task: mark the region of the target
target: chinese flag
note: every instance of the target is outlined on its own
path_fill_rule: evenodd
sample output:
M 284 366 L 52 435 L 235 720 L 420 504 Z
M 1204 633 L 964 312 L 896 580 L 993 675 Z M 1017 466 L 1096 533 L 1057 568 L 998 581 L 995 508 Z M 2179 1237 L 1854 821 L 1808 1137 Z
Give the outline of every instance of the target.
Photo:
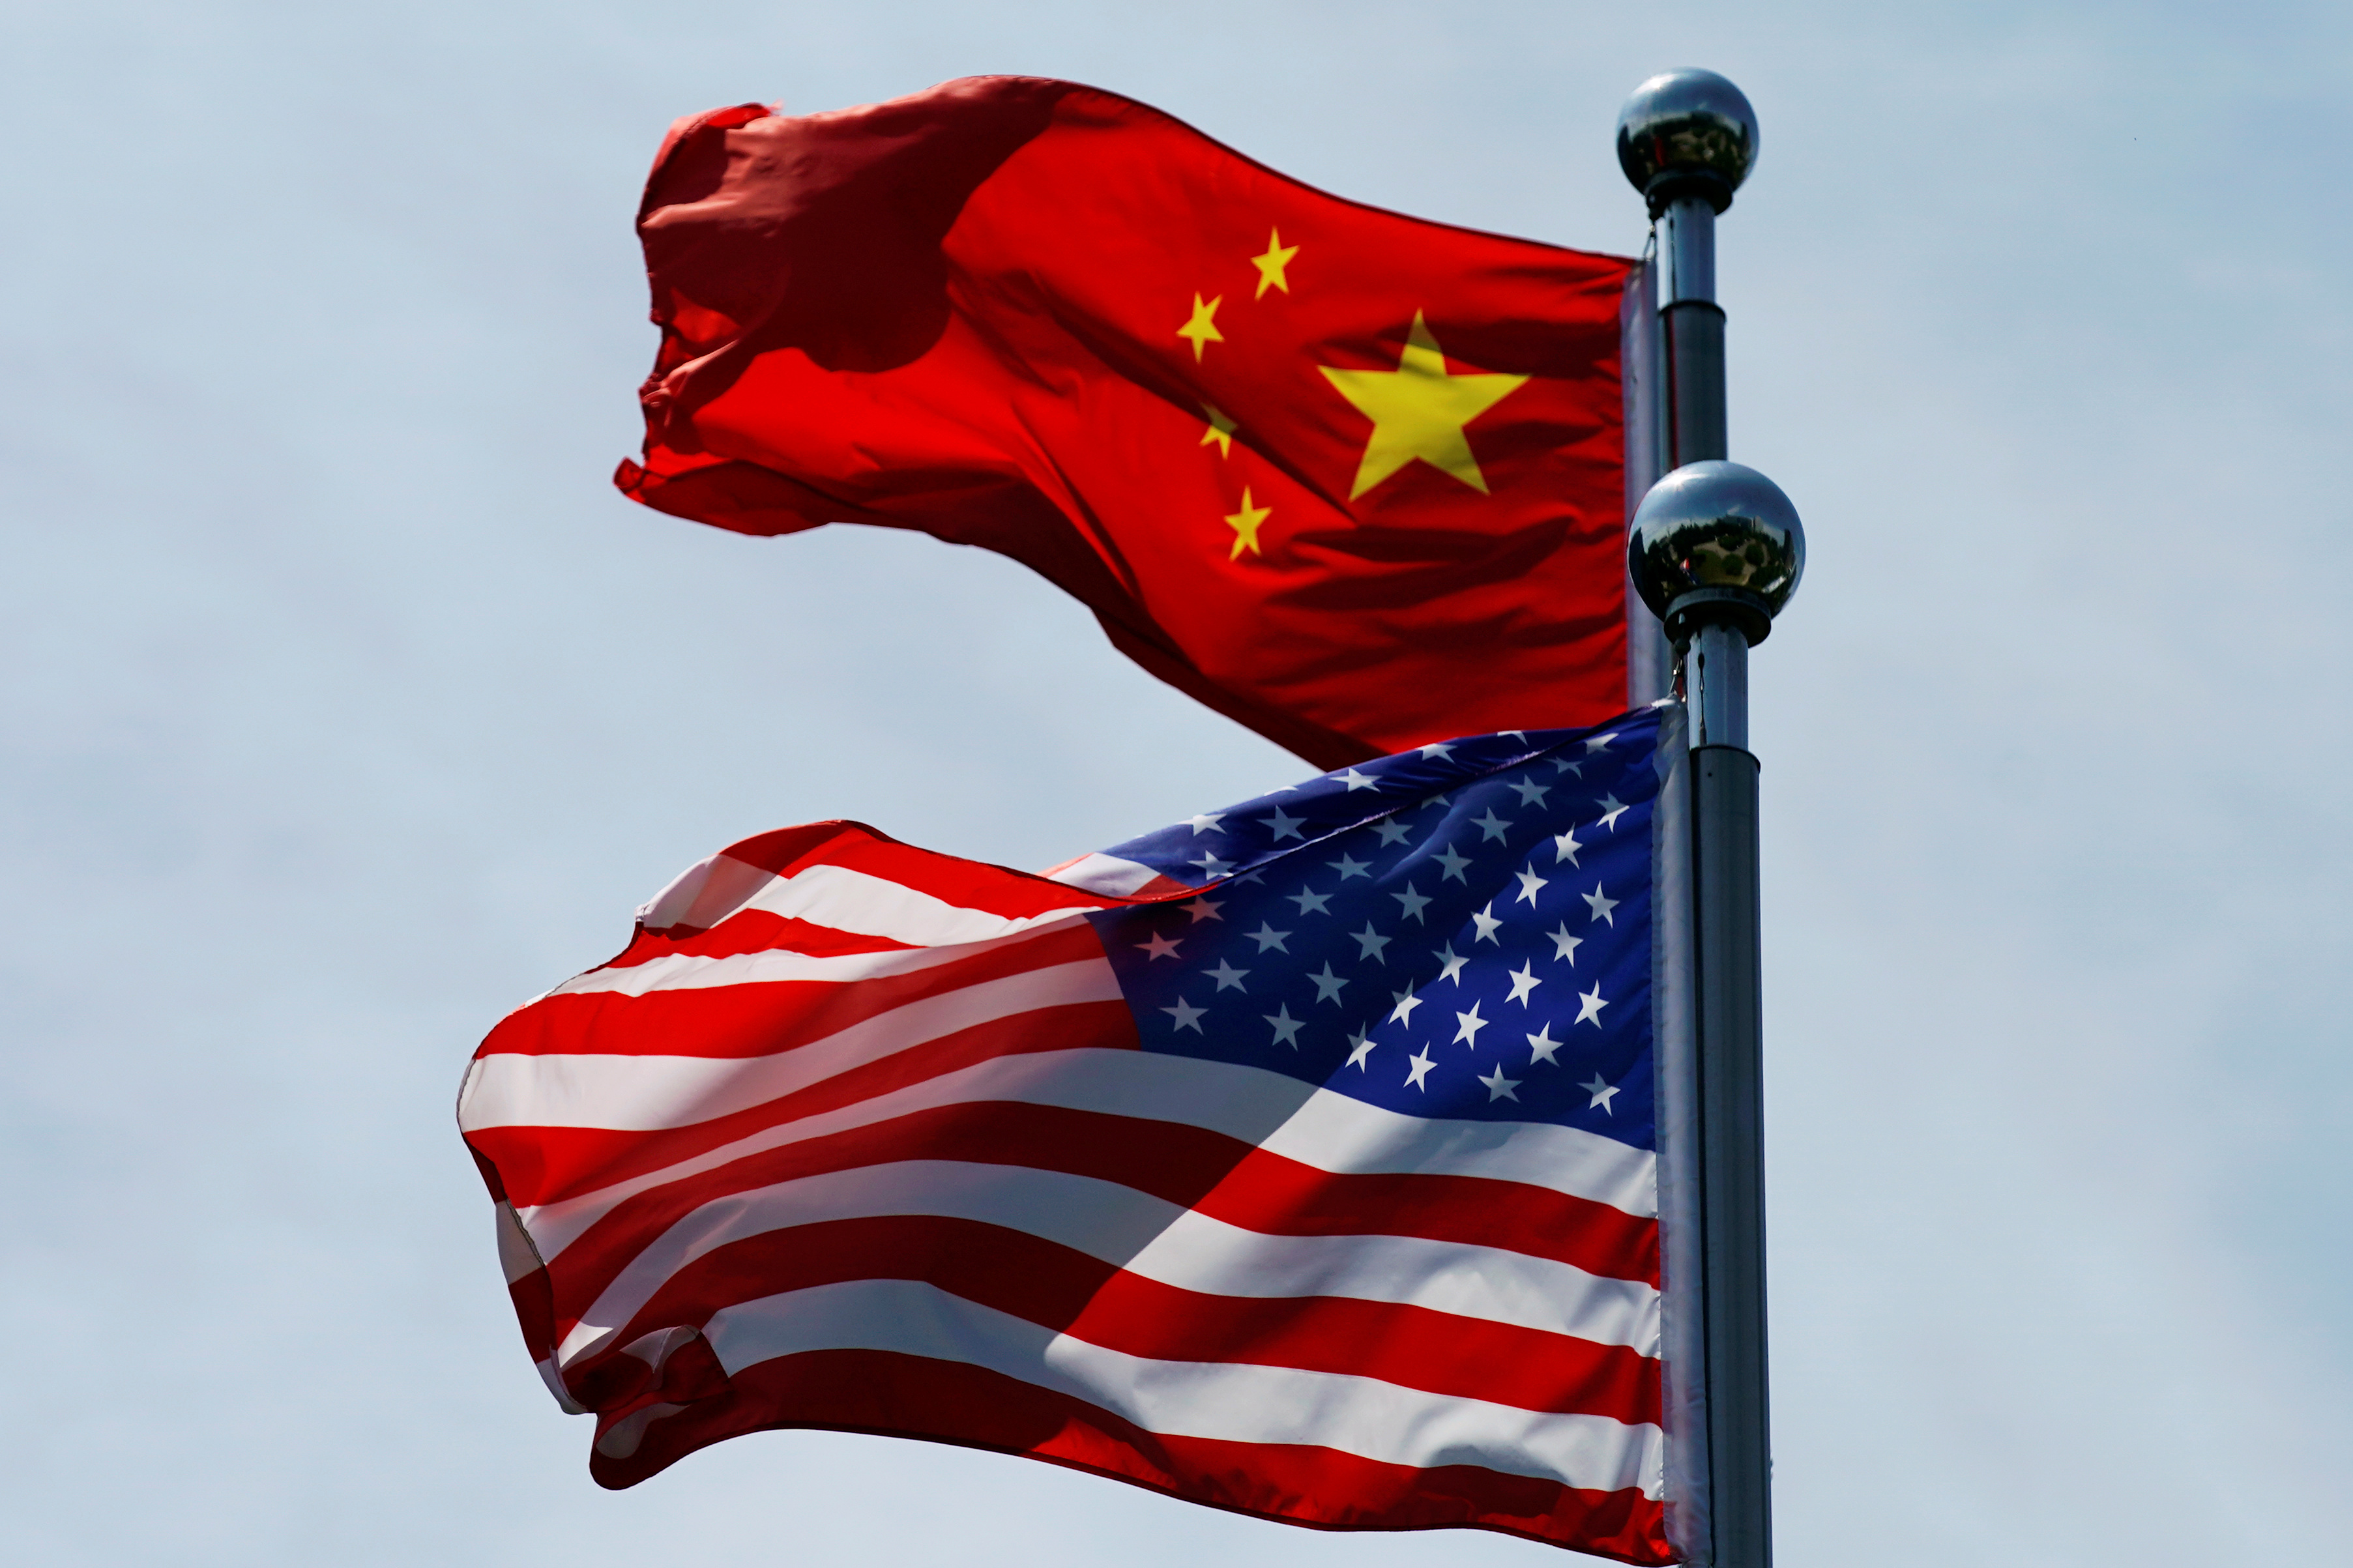
M 659 154 L 638 218 L 662 344 L 645 388 L 646 454 L 616 476 L 625 493 L 673 514 L 749 533 L 785 533 L 840 521 L 911 528 L 1018 559 L 1090 605 L 1116 646 L 1155 675 L 1325 768 L 1449 735 L 1594 722 L 1625 707 L 1624 480 L 1619 317 L 1630 262 L 1404 217 L 1306 188 L 1142 104 L 1069 82 L 984 77 L 889 103 L 792 118 L 745 105 L 681 121 Z

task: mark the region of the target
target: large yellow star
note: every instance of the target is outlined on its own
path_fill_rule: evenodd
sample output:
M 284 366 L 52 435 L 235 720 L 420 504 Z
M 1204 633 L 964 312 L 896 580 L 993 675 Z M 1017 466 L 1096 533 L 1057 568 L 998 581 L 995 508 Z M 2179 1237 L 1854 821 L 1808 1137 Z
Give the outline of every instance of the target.
M 1250 258 L 1261 273 L 1254 298 L 1262 298 L 1270 285 L 1289 293 L 1285 268 L 1301 248 L 1297 246 L 1284 247 L 1280 241 L 1279 229 L 1271 227 L 1269 247 L 1266 253 Z
M 1345 399 L 1375 423 L 1349 496 L 1356 499 L 1419 458 L 1483 494 L 1489 489 L 1464 433 L 1464 426 L 1526 382 L 1528 376 L 1499 374 L 1449 374 L 1441 350 L 1417 310 L 1396 372 L 1319 368 Z
M 1176 330 L 1176 335 L 1191 341 L 1197 363 L 1200 361 L 1208 342 L 1224 342 L 1222 333 L 1214 323 L 1215 313 L 1222 302 L 1222 295 L 1204 304 L 1197 291 L 1194 296 L 1191 316 L 1187 322 Z
M 1269 507 L 1253 507 L 1250 489 L 1246 486 L 1239 511 L 1222 520 L 1235 531 L 1236 535 L 1229 555 L 1229 560 L 1237 560 L 1246 547 L 1255 555 L 1262 553 L 1258 540 L 1260 529 L 1272 510 Z

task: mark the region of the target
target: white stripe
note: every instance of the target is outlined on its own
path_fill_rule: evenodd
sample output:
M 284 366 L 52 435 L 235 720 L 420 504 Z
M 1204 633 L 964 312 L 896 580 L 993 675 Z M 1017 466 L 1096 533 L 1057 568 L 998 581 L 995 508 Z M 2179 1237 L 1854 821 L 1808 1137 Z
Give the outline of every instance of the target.
M 711 855 L 689 868 L 637 910 L 637 918 L 647 929 L 659 931 L 681 925 L 706 928 L 718 923 L 776 874 L 771 871 L 722 853 Z
M 730 1374 L 776 1357 L 831 1349 L 894 1352 L 979 1366 L 1104 1408 L 1154 1434 L 1237 1442 L 1325 1447 L 1377 1461 L 1419 1468 L 1463 1464 L 1602 1491 L 1634 1488 L 1657 1498 L 1662 1447 L 1659 1427 L 1594 1415 L 1540 1413 L 1463 1397 L 1426 1393 L 1366 1377 L 1246 1364 L 1151 1360 L 1108 1350 L 957 1298 L 920 1282 L 875 1280 L 833 1284 L 736 1304 L 715 1313 L 703 1331 Z
M 505 1280 L 510 1286 L 543 1268 L 543 1263 L 537 1254 L 523 1222 L 512 1204 L 502 1200 L 494 1205 L 497 1250 Z
M 1110 1181 L 1028 1167 L 946 1161 L 906 1161 L 827 1173 L 716 1198 L 680 1219 L 628 1261 L 558 1348 L 564 1365 L 604 1347 L 678 1270 L 721 1246 L 789 1227 L 847 1219 L 904 1215 L 945 1216 L 989 1224 L 1040 1237 L 1162 1284 L 1211 1295 L 1259 1299 L 1328 1296 L 1419 1307 L 1656 1353 L 1658 1293 L 1646 1284 L 1593 1275 L 1569 1265 L 1491 1247 L 1402 1236 L 1263 1236 Z
M 691 867 L 638 910 L 638 919 L 651 931 L 679 925 L 708 929 L 745 910 L 759 910 L 789 918 L 805 919 L 837 930 L 924 945 L 966 942 L 1001 935 L 1097 905 L 1080 905 L 1018 919 L 957 906 L 891 879 L 836 865 L 816 864 L 788 876 L 780 876 L 722 853 Z
M 640 964 L 592 970 L 559 985 L 546 994 L 609 994 L 641 996 L 656 990 L 702 989 L 778 982 L 846 983 L 914 973 L 962 961 L 995 949 L 1017 945 L 1081 924 L 1085 915 L 1064 913 L 1037 926 L 987 940 L 932 947 L 818 956 L 776 949 L 716 957 L 670 953 Z
M 1050 879 L 1108 895 L 1122 896 L 1132 894 L 1162 875 L 1150 866 L 1094 851 L 1042 874 Z
M 1656 1214 L 1655 1157 L 1650 1152 L 1583 1131 L 1540 1123 L 1508 1123 L 1423 1118 L 1390 1111 L 1267 1069 L 1140 1051 L 1090 1048 L 994 1058 L 860 1102 L 772 1127 L 659 1170 L 522 1212 L 542 1256 L 553 1259 L 618 1203 L 640 1192 L 697 1176 L 755 1153 L 947 1104 L 1004 1100 L 1170 1121 L 1220 1132 L 1332 1173 L 1429 1173 L 1523 1183 L 1604 1204 L 1644 1219 Z
M 741 910 L 760 910 L 784 917 L 807 920 L 832 929 L 923 945 L 965 942 L 1002 936 L 1101 906 L 1092 904 L 1075 905 L 1018 919 L 958 906 L 889 879 L 839 866 L 818 865 L 791 876 L 776 878 L 743 903 Z
M 649 1131 L 688 1126 L 757 1106 L 848 1070 L 979 1024 L 1054 1005 L 1123 999 L 1109 963 L 1098 957 L 987 981 L 906 1004 L 790 1050 L 748 1059 L 661 1056 L 496 1054 L 479 1058 L 460 1097 L 459 1121 L 465 1131 L 515 1126 Z

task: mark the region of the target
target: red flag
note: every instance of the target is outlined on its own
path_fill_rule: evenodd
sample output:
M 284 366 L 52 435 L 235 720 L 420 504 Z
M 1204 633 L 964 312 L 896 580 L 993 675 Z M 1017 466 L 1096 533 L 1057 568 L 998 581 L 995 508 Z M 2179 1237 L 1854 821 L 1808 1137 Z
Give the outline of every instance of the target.
M 985 77 L 865 109 L 787 118 L 745 105 L 680 121 L 655 163 L 639 220 L 662 346 L 641 395 L 649 426 L 644 462 L 621 465 L 619 487 L 656 509 L 750 533 L 785 533 L 839 520 L 912 528 L 1018 559 L 1091 605 L 1116 647 L 1162 679 L 1323 766 L 1337 766 L 1451 733 L 1595 722 L 1624 707 L 1623 447 L 1618 316 L 1630 262 L 1399 216 L 1302 186 L 1144 105 L 1069 82 Z

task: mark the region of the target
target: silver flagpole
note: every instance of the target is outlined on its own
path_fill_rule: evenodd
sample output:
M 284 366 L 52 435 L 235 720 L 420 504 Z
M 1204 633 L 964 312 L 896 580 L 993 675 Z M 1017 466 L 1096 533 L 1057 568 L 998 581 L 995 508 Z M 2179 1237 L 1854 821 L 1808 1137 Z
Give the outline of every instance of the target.
M 1719 1568 L 1770 1568 L 1771 1535 L 1762 1098 L 1757 761 L 1747 748 L 1747 651 L 1766 637 L 1801 574 L 1805 542 L 1795 508 L 1763 474 L 1727 461 L 1723 313 L 1715 298 L 1715 224 L 1756 161 L 1758 134 L 1752 109 L 1734 84 L 1708 71 L 1684 68 L 1643 82 L 1620 113 L 1619 160 L 1658 225 L 1659 305 L 1663 323 L 1668 472 L 1644 497 L 1630 525 L 1629 573 L 1675 650 L 1688 716 L 1695 1079 L 1702 1380 L 1705 1392 L 1706 1542 L 1692 1542 L 1694 1558 Z

